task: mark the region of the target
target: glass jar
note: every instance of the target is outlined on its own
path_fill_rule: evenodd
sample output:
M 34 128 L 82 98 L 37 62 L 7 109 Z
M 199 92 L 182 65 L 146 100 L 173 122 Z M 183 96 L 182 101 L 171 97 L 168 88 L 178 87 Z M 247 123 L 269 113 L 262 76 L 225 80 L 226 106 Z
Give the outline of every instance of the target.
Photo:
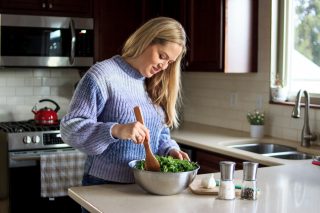
M 252 200 L 256 200 L 257 198 L 257 191 L 256 180 L 247 180 L 243 181 L 241 192 L 241 198 L 243 199 Z
M 233 177 L 235 165 L 235 163 L 230 161 L 221 161 L 220 164 L 220 169 L 221 177 L 219 190 L 218 197 L 220 199 L 227 200 L 231 200 L 235 199 L 235 186 L 233 181 Z
M 257 198 L 257 191 L 256 177 L 258 165 L 258 163 L 252 162 L 243 162 L 243 179 L 241 193 L 241 197 L 242 199 L 251 200 L 256 200 Z

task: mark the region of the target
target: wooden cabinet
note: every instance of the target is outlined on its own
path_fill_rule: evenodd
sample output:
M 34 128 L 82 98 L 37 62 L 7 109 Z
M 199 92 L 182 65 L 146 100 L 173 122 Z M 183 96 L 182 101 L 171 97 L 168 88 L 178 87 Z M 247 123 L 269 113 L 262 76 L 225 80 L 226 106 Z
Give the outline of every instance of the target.
M 181 150 L 187 153 L 192 161 L 197 162 L 200 166 L 200 170 L 199 168 L 198 174 L 213 173 L 220 172 L 220 164 L 219 166 L 220 161 L 232 161 L 236 163 L 235 169 L 237 170 L 241 170 L 244 168 L 243 167 L 242 163 L 247 160 L 240 159 L 225 155 L 218 153 L 208 151 L 192 147 L 187 145 L 181 144 L 179 144 Z M 259 164 L 259 167 L 265 167 L 266 165 Z
M 245 73 L 257 71 L 257 47 L 258 5 L 258 1 L 254 0 L 245 0 L 241 1 L 235 0 L 201 0 L 203 1 L 189 0 L 187 4 L 187 16 L 185 24 L 190 41 L 186 67 L 186 71 L 206 71 L 232 73 Z
M 223 72 L 223 38 L 224 34 L 223 29 L 223 23 L 224 9 L 223 0 L 203 0 L 199 1 L 195 0 L 189 0 L 186 4 L 186 19 L 184 24 L 189 39 L 188 44 L 188 52 L 186 58 L 187 59 L 186 66 L 186 71 L 214 71 Z
M 142 0 L 95 0 L 94 3 L 95 43 L 95 61 L 100 61 L 121 53 L 122 46 L 126 40 L 143 22 L 143 15 L 144 17 Z
M 175 19 L 184 24 L 185 20 L 185 12 L 186 14 L 185 4 L 186 0 L 151 0 L 153 1 L 147 0 L 143 0 L 143 15 L 144 21 L 146 21 L 152 18 L 162 16 L 170 17 Z
M 129 35 L 140 25 L 151 18 L 161 16 L 171 17 L 181 22 L 185 29 L 188 37 L 188 51 L 183 63 L 183 69 L 187 71 L 204 71 L 234 73 L 257 72 L 257 24 L 258 18 L 257 14 L 258 4 L 256 0 L 190 0 L 107 0 L 94 0 L 95 38 L 95 59 L 98 61 L 111 57 L 116 54 L 120 54 L 122 46 Z
M 243 160 L 239 159 L 228 156 L 222 155 L 223 154 L 214 153 L 202 150 L 196 150 L 195 153 L 195 161 L 199 163 L 200 167 L 198 174 L 211 173 L 220 172 L 220 167 L 219 162 L 222 161 L 232 161 L 236 163 L 236 165 L 235 169 L 237 170 L 241 170 L 242 168 L 242 162 L 246 160 Z
M 0 0 L 1 13 L 23 14 L 38 15 L 66 16 L 81 17 L 93 17 L 93 0 Z

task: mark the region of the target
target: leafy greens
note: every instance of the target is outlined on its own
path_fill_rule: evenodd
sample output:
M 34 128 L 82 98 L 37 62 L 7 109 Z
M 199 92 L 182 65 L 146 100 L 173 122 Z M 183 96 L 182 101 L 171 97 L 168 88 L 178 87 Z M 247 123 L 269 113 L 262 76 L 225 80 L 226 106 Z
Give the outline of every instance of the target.
M 197 163 L 186 160 L 174 159 L 174 158 L 170 156 L 164 157 L 166 156 L 156 156 L 156 157 L 160 164 L 160 171 L 163 172 L 173 172 L 171 173 L 182 172 L 191 171 L 197 168 L 199 168 L 198 167 Z M 138 161 L 135 167 L 138 169 L 143 170 L 145 170 L 145 160 L 140 160 L 142 161 Z

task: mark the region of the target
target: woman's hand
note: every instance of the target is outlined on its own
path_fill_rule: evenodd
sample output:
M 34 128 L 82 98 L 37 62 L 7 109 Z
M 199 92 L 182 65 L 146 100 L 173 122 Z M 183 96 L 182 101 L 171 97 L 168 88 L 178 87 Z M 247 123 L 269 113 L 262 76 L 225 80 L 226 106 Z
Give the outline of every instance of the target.
M 187 153 L 184 152 L 180 150 L 175 149 L 171 149 L 173 150 L 170 150 L 169 155 L 173 157 L 174 158 L 182 160 L 186 160 L 190 161 L 190 159 Z
M 126 139 L 130 140 L 129 139 L 133 140 L 133 142 L 137 144 L 142 144 L 147 138 L 149 141 L 149 130 L 144 125 L 139 122 L 133 122 L 135 123 L 122 124 L 118 124 L 114 125 L 111 131 L 112 131 L 112 133 L 113 137 L 126 140 Z

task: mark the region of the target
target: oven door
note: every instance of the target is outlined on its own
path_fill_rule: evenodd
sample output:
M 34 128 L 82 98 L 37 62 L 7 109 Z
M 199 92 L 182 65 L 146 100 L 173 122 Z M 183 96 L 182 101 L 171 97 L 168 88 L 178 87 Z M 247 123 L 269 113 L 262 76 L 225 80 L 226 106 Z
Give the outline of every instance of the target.
M 43 151 L 28 151 L 26 152 L 15 152 L 9 153 L 9 199 L 9 204 L 10 212 L 13 213 L 29 212 L 38 213 L 48 212 L 51 213 L 77 213 L 81 212 L 81 207 L 75 202 L 67 196 L 54 198 L 54 199 L 43 198 L 40 196 L 41 190 L 40 162 L 40 154 L 44 154 Z M 57 150 L 46 150 L 46 152 L 54 152 Z M 70 149 L 63 149 L 66 150 L 70 151 Z

